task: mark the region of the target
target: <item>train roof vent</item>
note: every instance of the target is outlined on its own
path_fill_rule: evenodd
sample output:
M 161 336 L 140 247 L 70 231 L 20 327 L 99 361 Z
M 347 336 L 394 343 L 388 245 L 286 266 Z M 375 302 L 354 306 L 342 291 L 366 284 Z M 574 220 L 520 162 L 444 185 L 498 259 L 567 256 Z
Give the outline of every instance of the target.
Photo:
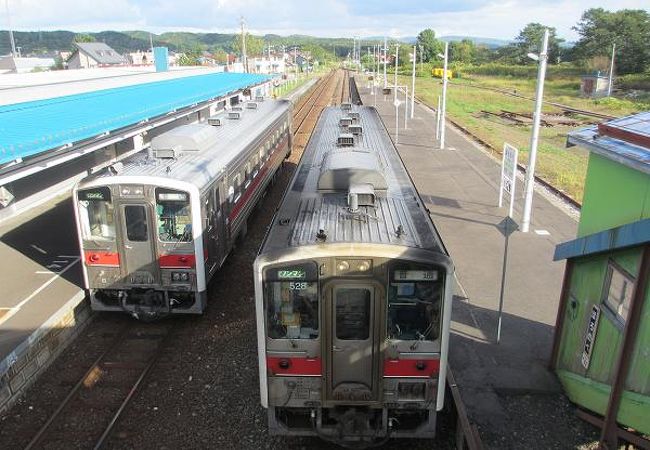
M 352 111 L 348 113 L 348 115 L 352 120 L 355 123 L 359 122 L 360 118 L 360 113 L 355 111 Z
M 345 103 L 341 103 L 340 108 L 343 111 L 350 111 L 352 108 L 352 104 L 348 102 L 343 102 Z
M 339 126 L 343 127 L 347 127 L 353 123 L 353 119 L 352 118 L 348 116 L 344 116 L 339 119 Z
M 228 113 L 228 117 L 229 119 L 238 120 L 241 118 L 241 112 L 237 111 L 232 111 Z
M 348 127 L 349 134 L 350 133 L 356 136 L 361 135 L 363 131 L 363 127 L 361 125 L 357 124 L 353 124 Z
M 246 107 L 247 109 L 251 109 L 255 110 L 258 109 L 258 103 L 254 102 L 247 102 Z
M 376 198 L 373 184 L 369 183 L 359 183 L 350 185 L 348 192 L 348 207 L 351 212 L 357 212 L 360 206 L 365 206 L 374 207 Z
M 209 125 L 216 126 L 220 126 L 224 123 L 222 123 L 222 118 L 220 117 L 209 117 L 207 121 Z
M 202 124 L 188 124 L 173 129 L 153 138 L 150 145 L 149 154 L 151 157 L 167 159 L 170 158 L 178 158 L 181 154 L 191 152 L 199 152 L 216 145 L 219 134 L 213 127 Z
M 264 96 L 256 96 L 255 99 L 256 102 L 263 102 L 264 100 Z
M 387 183 L 383 173 L 383 168 L 377 156 L 373 153 L 365 149 L 354 149 L 356 150 L 342 151 L 333 150 L 327 153 L 324 157 L 318 182 L 318 190 L 340 190 L 348 192 L 352 185 L 368 184 L 372 185 L 374 190 L 383 190 L 387 189 Z
M 337 141 L 337 146 L 342 147 L 350 147 L 354 146 L 355 142 L 354 134 L 350 133 L 342 133 L 338 136 Z
M 243 107 L 239 106 L 232 106 L 231 109 L 231 111 L 243 111 Z

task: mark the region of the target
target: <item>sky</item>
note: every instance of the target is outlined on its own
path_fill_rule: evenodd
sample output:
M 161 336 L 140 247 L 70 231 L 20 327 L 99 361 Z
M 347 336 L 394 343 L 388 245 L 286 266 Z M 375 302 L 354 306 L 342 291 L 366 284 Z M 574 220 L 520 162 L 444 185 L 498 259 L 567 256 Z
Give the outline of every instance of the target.
M 612 11 L 625 8 L 650 10 L 650 0 L 372 0 L 182 0 L 5 0 L 8 6 L 10 23 L 15 30 L 67 30 L 78 31 L 127 30 L 144 30 L 156 33 L 168 31 L 182 31 L 229 33 L 238 29 L 240 17 L 244 16 L 248 31 L 254 34 L 302 34 L 324 37 L 380 36 L 399 37 L 415 36 L 424 28 L 433 28 L 437 36 L 457 35 L 506 39 L 513 39 L 527 23 L 536 22 L 556 28 L 559 36 L 569 41 L 577 41 L 578 35 L 572 29 L 586 9 L 600 7 Z M 0 8 L 3 19 L 0 28 L 6 28 L 8 23 L 5 8 Z

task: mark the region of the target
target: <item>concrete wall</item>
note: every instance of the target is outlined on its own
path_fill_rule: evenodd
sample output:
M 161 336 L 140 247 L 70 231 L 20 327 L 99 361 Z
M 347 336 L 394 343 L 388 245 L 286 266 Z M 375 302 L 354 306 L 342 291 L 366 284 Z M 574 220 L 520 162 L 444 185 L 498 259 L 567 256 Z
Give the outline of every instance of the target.
M 20 396 L 74 339 L 85 327 L 90 322 L 92 317 L 89 303 L 85 298 L 85 294 L 81 293 L 70 301 L 38 329 L 34 331 L 28 340 L 24 342 L 2 361 L 0 361 L 0 413 L 6 412 Z

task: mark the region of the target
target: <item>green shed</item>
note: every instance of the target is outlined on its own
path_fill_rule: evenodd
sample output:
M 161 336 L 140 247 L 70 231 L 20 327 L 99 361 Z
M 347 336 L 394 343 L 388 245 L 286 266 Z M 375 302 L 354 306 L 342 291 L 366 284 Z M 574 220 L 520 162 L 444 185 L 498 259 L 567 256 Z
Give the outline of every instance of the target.
M 645 112 L 569 133 L 567 145 L 578 145 L 590 151 L 584 196 L 577 239 L 556 246 L 555 260 L 567 260 L 555 332 L 551 363 L 569 398 L 582 409 L 580 416 L 601 428 L 601 447 L 615 449 L 619 438 L 643 448 L 650 448 L 647 438 L 650 434 L 650 290 L 648 286 L 650 267 L 650 113 Z

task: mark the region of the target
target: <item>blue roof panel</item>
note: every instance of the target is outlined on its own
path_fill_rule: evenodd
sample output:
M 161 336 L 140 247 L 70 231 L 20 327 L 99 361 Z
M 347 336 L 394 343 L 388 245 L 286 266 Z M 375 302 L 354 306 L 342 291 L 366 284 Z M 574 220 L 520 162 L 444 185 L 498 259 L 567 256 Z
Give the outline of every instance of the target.
M 94 137 L 108 131 L 113 131 L 168 112 L 217 97 L 270 79 L 266 75 L 235 73 L 213 73 L 109 89 L 8 105 L 0 106 L 0 164 L 27 157 L 71 143 Z

